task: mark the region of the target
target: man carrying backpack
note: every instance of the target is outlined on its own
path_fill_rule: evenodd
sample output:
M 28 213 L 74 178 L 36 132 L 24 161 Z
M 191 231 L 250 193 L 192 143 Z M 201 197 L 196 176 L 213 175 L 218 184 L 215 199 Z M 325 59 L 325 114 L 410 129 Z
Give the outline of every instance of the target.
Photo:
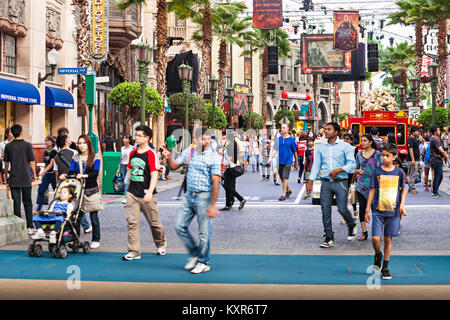
M 69 139 L 67 135 L 59 135 L 56 140 L 56 144 L 59 151 L 55 157 L 55 161 L 57 165 L 58 171 L 58 177 L 63 174 L 67 174 L 69 170 L 72 157 L 78 152 L 70 148 L 72 143 Z

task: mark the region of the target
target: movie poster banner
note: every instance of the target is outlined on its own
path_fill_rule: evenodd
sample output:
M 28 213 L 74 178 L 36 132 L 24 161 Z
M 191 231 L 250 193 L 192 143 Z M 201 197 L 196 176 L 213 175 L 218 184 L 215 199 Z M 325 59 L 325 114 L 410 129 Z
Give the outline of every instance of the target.
M 253 24 L 255 28 L 267 30 L 279 28 L 283 26 L 282 9 L 282 0 L 253 0 Z
M 303 74 L 347 74 L 351 73 L 351 51 L 344 52 L 333 49 L 333 34 L 302 34 L 301 47 L 301 70 Z
M 234 92 L 235 94 L 233 100 L 233 104 L 232 108 L 234 116 L 235 115 L 243 115 L 247 113 L 248 113 L 248 108 L 247 95 L 250 91 L 248 85 L 239 84 L 235 84 L 234 87 Z
M 333 47 L 335 50 L 348 51 L 354 51 L 358 49 L 358 44 L 359 11 L 334 11 L 334 40 Z

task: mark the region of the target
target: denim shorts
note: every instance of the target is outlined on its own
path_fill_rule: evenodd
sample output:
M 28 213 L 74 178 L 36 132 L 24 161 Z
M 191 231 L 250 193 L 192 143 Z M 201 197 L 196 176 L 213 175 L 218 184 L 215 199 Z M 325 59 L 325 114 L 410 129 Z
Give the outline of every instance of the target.
M 245 152 L 244 160 L 249 161 L 249 153 L 247 152 Z
M 391 217 L 385 217 L 377 212 L 373 212 L 372 217 L 372 236 L 396 237 L 398 237 L 401 235 L 400 216 L 398 215 Z

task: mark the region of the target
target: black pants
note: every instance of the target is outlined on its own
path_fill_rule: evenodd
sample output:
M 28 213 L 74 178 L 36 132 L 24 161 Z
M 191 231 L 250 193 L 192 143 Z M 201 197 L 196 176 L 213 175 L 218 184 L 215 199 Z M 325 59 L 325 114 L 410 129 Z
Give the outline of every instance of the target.
M 27 228 L 33 228 L 32 215 L 32 187 L 16 188 L 10 187 L 11 193 L 13 199 L 14 207 L 14 214 L 21 218 L 21 205 L 23 201 L 25 211 Z
M 236 180 L 237 176 L 235 172 L 232 168 L 227 168 L 224 173 L 224 177 L 223 186 L 226 192 L 226 207 L 230 207 L 234 204 L 234 200 L 236 197 L 239 201 L 243 201 L 244 199 L 236 190 Z
M 365 222 L 365 212 L 367 204 L 367 200 L 368 200 L 364 195 L 357 191 L 357 196 L 359 204 L 359 214 L 360 222 Z

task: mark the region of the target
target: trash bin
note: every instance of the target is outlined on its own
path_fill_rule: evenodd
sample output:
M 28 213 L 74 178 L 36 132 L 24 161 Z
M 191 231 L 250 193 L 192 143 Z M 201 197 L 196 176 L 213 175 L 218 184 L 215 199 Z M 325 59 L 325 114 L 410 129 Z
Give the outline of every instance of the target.
M 102 192 L 104 194 L 114 194 L 116 193 L 113 186 L 113 179 L 117 172 L 119 165 L 121 156 L 121 152 L 103 152 L 103 169 Z

